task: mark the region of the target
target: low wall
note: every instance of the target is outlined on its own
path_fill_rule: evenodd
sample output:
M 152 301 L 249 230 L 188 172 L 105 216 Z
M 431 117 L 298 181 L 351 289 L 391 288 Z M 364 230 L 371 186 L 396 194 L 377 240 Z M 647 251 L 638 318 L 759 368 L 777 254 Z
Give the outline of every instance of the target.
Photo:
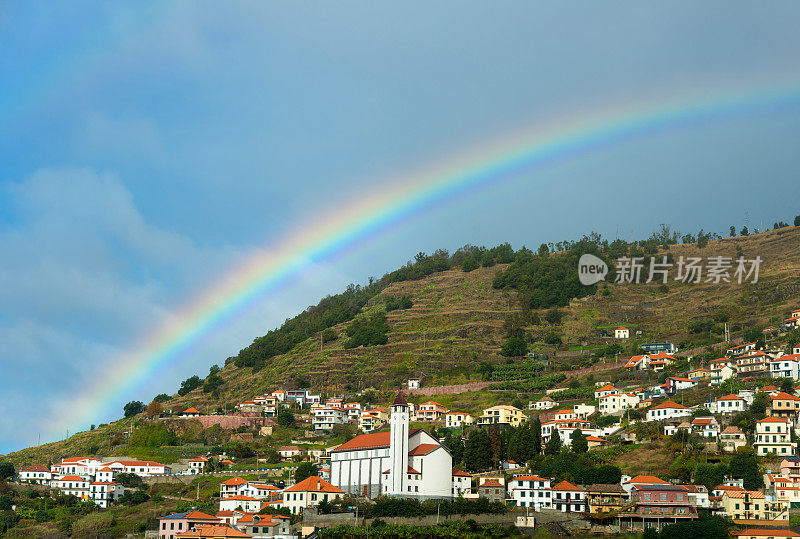
M 243 414 L 220 415 L 205 415 L 189 418 L 161 418 L 162 421 L 186 420 L 186 419 L 199 421 L 205 430 L 212 426 L 217 425 L 224 429 L 235 430 L 242 426 L 253 428 L 257 427 L 276 426 L 277 424 L 273 419 L 242 413 Z

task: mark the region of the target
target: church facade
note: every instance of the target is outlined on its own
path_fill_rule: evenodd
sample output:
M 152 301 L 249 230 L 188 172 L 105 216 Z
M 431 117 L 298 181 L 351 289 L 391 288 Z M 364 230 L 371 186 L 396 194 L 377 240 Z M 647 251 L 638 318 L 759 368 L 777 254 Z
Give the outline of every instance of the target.
M 372 498 L 383 495 L 424 499 L 452 499 L 454 480 L 451 455 L 439 441 L 422 429 L 409 430 L 410 408 L 402 395 L 398 395 L 391 407 L 390 431 L 360 435 L 341 445 L 331 452 L 331 483 L 350 495 Z

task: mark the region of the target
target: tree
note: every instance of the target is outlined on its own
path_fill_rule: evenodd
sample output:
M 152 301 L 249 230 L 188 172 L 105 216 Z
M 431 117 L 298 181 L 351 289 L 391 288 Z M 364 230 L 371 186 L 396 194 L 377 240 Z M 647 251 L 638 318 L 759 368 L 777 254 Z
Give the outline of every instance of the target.
M 159 417 L 163 411 L 163 408 L 160 403 L 154 400 L 149 404 L 148 404 L 145 410 L 145 415 L 152 419 Z
M 794 218 L 794 226 L 800 226 L 800 215 L 799 215 Z
M 119 499 L 119 503 L 125 505 L 132 506 L 141 504 L 146 502 L 150 500 L 150 496 L 146 493 L 142 491 L 138 491 L 126 490 L 123 495 Z
M 145 409 L 145 405 L 140 401 L 131 401 L 124 406 L 124 417 L 128 418 L 143 412 Z
M 204 393 L 212 393 L 216 391 L 224 382 L 223 378 L 216 372 L 214 372 L 208 376 L 205 381 L 202 389 Z
M 309 477 L 318 476 L 319 471 L 316 465 L 310 462 L 301 462 L 297 467 L 294 474 L 294 479 L 296 483 L 298 483 Z
M 560 436 L 557 432 L 553 432 L 550 437 L 544 449 L 545 455 L 556 455 L 561 452 L 562 442 Z
M 551 307 L 546 313 L 544 317 L 546 321 L 554 325 L 557 325 L 561 323 L 563 317 L 563 313 L 556 307 Z
M 582 433 L 581 428 L 576 428 L 572 433 L 572 451 L 575 453 L 586 453 L 588 450 L 588 442 L 586 438 Z
M 548 255 L 550 251 L 548 246 L 546 243 L 542 243 L 539 248 L 537 253 L 541 256 L 546 256 Z
M 741 237 L 742 236 L 747 236 L 749 235 L 749 231 L 747 226 L 743 226 L 740 232 Z
M 289 427 L 293 427 L 295 423 L 295 417 L 290 411 L 286 410 L 282 410 L 278 413 L 277 418 L 277 422 L 280 426 Z
M 759 471 L 759 465 L 758 460 L 752 449 L 746 448 L 740 448 L 736 454 L 731 459 L 729 466 L 730 474 L 735 477 L 741 477 L 744 481 L 744 488 L 747 490 L 758 490 L 764 486 L 763 477 Z
M 541 422 L 538 416 L 531 422 L 532 440 L 532 451 L 534 456 L 540 454 L 542 449 L 541 428 Z
M 794 384 L 792 378 L 782 378 L 780 385 L 780 390 L 789 394 L 794 394 Z
M 736 236 L 736 233 L 735 226 L 730 226 L 729 235 L 731 238 Z
M 0 463 L 0 478 L 5 479 L 12 479 L 15 474 L 15 468 L 13 464 L 9 462 L 4 461 Z
M 116 476 L 115 480 L 127 488 L 144 488 L 144 483 L 142 479 L 139 475 L 132 473 L 121 473 Z
M 162 393 L 158 395 L 153 399 L 155 402 L 162 403 L 170 400 L 170 396 L 164 393 Z
M 202 380 L 196 375 L 195 375 L 183 381 L 180 388 L 178 392 L 179 395 L 184 396 L 193 390 L 198 388 L 202 386 L 203 384 Z
M 464 448 L 463 460 L 465 468 L 471 471 L 481 471 L 491 468 L 492 451 L 491 444 L 488 434 L 484 429 L 476 428 L 471 430 L 466 441 Z
M 523 337 L 519 336 L 511 336 L 504 344 L 501 350 L 501 355 L 508 357 L 518 357 L 526 355 L 528 350 L 527 343 Z

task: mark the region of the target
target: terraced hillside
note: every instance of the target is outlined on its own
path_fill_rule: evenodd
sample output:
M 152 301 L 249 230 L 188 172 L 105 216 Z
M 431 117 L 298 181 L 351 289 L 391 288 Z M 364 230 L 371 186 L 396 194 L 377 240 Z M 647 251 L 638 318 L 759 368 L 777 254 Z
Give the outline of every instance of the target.
M 511 315 L 523 313 L 516 291 L 495 289 L 491 284 L 496 274 L 509 266 L 499 265 L 464 272 L 458 269 L 435 273 L 419 280 L 393 283 L 368 302 L 360 317 L 383 309 L 386 296 L 410 295 L 413 307 L 386 313 L 390 329 L 386 345 L 344 349 L 346 322 L 333 327 L 340 338 L 324 343 L 318 333 L 285 354 L 272 357 L 262 369 L 238 368 L 231 362 L 219 372 L 224 382 L 215 395 L 197 389 L 163 403 L 166 410 L 181 410 L 193 405 L 205 411 L 228 407 L 281 386 L 289 388 L 305 380 L 316 393 L 344 392 L 350 394 L 369 387 L 389 389 L 398 386 L 411 376 L 421 377 L 424 385 L 456 384 L 481 379 L 476 367 L 482 362 L 497 364 L 509 361 L 499 353 L 506 336 L 503 323 Z M 623 323 L 643 333 L 625 344 L 620 356 L 633 353 L 640 342 L 669 341 L 700 349 L 722 342 L 718 322 L 715 331 L 700 333 L 688 331 L 690 322 L 707 321 L 723 313 L 736 338 L 742 338 L 739 329 L 778 325 L 790 309 L 800 307 L 800 227 L 790 227 L 757 235 L 712 241 L 701 250 L 696 244 L 672 245 L 667 252 L 676 260 L 681 256 L 762 257 L 760 281 L 756 284 L 712 283 L 683 284 L 670 280 L 666 289 L 656 284 L 610 284 L 599 286 L 596 294 L 572 301 L 569 306 L 561 309 L 565 317 L 556 325 L 546 322 L 543 310 L 528 316 L 524 330 L 531 348 L 557 358 L 559 371 L 602 361 L 591 356 L 601 346 L 614 341 L 603 331 Z M 565 345 L 547 345 L 542 341 L 551 334 L 558 334 Z M 92 433 L 81 433 L 83 444 L 91 444 Z M 69 440 L 50 445 L 48 450 L 61 451 L 59 444 L 70 444 Z M 108 437 L 108 428 L 118 430 L 115 423 L 95 435 Z M 205 372 L 208 365 L 197 365 L 197 372 Z M 141 395 L 146 402 L 152 395 Z

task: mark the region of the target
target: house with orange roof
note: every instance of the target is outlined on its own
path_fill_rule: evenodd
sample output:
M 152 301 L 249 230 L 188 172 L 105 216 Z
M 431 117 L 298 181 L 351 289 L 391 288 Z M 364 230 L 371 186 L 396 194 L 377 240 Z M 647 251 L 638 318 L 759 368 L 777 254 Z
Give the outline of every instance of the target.
M 316 506 L 323 501 L 332 501 L 345 495 L 344 491 L 317 476 L 312 476 L 284 490 L 281 506 L 289 509 L 292 514 L 298 514 L 302 513 L 304 509 Z
M 735 524 L 745 525 L 750 524 L 773 525 L 788 525 L 789 517 L 789 503 L 772 499 L 768 500 L 763 492 L 744 490 L 740 491 L 727 491 L 723 492 L 720 503 L 720 514 L 733 520 Z
M 755 348 L 755 342 L 749 342 L 751 343 L 746 343 L 729 348 L 726 351 L 726 355 L 730 356 L 733 355 L 740 355 L 750 351 Z
M 59 490 L 62 495 L 73 495 L 83 500 L 89 500 L 89 487 L 90 481 L 80 476 L 74 475 L 66 475 L 51 482 L 51 487 Z
M 362 411 L 359 421 L 359 428 L 364 432 L 368 433 L 376 430 L 383 426 L 388 420 L 388 412 L 382 408 L 376 407 L 369 410 Z
M 52 473 L 48 467 L 40 465 L 33 465 L 21 469 L 18 474 L 20 482 L 24 483 L 39 484 L 45 485 L 49 484 L 52 479 Z
M 190 407 L 180 413 L 179 417 L 184 418 L 199 417 L 201 414 L 196 408 L 192 407 Z
M 789 477 L 796 481 L 800 481 L 800 457 L 792 456 L 787 456 L 789 457 L 784 457 L 780 465 L 781 474 Z
M 122 473 L 135 474 L 141 477 L 168 475 L 172 473 L 171 467 L 154 461 L 126 460 L 117 460 L 103 464 L 103 467 L 108 467 L 116 473 Z
M 471 483 L 472 477 L 470 473 L 454 468 L 452 470 L 452 496 L 455 498 L 465 495 L 471 491 Z
M 506 492 L 505 477 L 479 477 L 477 490 L 479 498 L 485 498 L 491 502 L 497 502 L 504 503 L 506 496 Z
M 691 423 L 691 428 L 692 432 L 705 439 L 713 439 L 715 443 L 719 434 L 719 430 L 720 426 L 715 417 L 710 416 L 708 417 L 698 417 L 693 419 Z
M 781 474 L 764 473 L 764 477 L 765 489 L 768 494 L 774 495 L 777 500 L 789 503 L 790 509 L 800 507 L 800 482 L 796 478 Z
M 599 399 L 606 395 L 613 394 L 617 394 L 621 391 L 612 384 L 605 384 L 605 385 L 594 391 L 594 398 Z
M 770 393 L 769 398 L 769 404 L 767 410 L 767 414 L 771 416 L 785 418 L 796 424 L 800 413 L 800 397 L 798 397 L 781 391 Z
M 687 407 L 668 400 L 649 409 L 646 414 L 646 421 L 658 421 L 662 420 L 688 416 L 691 415 L 691 410 Z
M 416 421 L 427 422 L 431 422 L 440 421 L 449 410 L 442 405 L 434 401 L 427 401 L 419 406 L 416 416 Z
M 652 475 L 638 475 L 633 477 L 623 476 L 622 479 L 622 487 L 629 495 L 634 487 L 641 488 L 642 486 L 663 485 L 669 484 L 668 482 Z
M 202 473 L 207 465 L 208 461 L 207 457 L 201 455 L 201 456 L 196 457 L 188 460 L 189 471 L 194 474 Z
M 747 407 L 745 399 L 735 394 L 729 394 L 715 400 L 709 408 L 712 413 L 717 413 L 725 415 L 731 415 L 745 411 Z
M 622 326 L 614 329 L 614 338 L 617 339 L 628 339 L 630 336 L 630 332 L 629 328 Z
M 193 509 L 191 511 L 176 513 L 159 518 L 158 537 L 164 539 L 175 539 L 179 534 L 203 525 L 215 525 L 221 523 L 217 517 Z
M 583 512 L 587 511 L 586 492 L 585 490 L 567 481 L 563 481 L 551 487 L 551 505 L 553 509 L 566 513 L 579 512 Z
M 641 355 L 635 355 L 630 358 L 624 367 L 625 369 L 630 370 L 642 370 L 646 369 L 649 365 L 650 361 L 650 356 L 646 354 Z
M 800 353 L 794 354 L 785 354 L 777 358 L 770 361 L 770 371 L 773 378 L 790 378 L 796 382 L 800 377 Z
M 767 455 L 772 453 L 780 457 L 784 457 L 793 455 L 797 444 L 791 442 L 791 435 L 790 433 L 791 425 L 789 421 L 785 419 L 776 417 L 768 417 L 756 422 L 755 435 L 754 434 L 755 441 L 753 445 L 757 455 L 762 456 Z
M 249 482 L 242 478 L 237 476 L 220 483 L 220 497 L 222 498 L 239 494 L 241 490 L 247 486 Z
M 588 450 L 591 450 L 605 446 L 609 442 L 605 438 L 592 435 L 586 436 L 588 446 Z
M 735 453 L 740 447 L 745 446 L 747 442 L 745 434 L 736 426 L 728 426 L 721 432 L 719 437 L 723 452 Z
M 215 539 L 238 538 L 252 538 L 252 536 L 227 525 L 202 524 L 185 532 L 179 533 L 175 538 L 186 539 Z
M 631 492 L 631 504 L 622 509 L 618 515 L 621 523 L 630 529 L 636 531 L 652 528 L 659 530 L 666 525 L 698 518 L 697 507 L 695 503 L 691 501 L 689 492 L 681 485 L 661 484 L 643 485 L 634 487 Z
M 344 403 L 343 408 L 346 413 L 349 420 L 353 420 L 357 421 L 361 414 L 362 408 L 361 403 L 355 402 Z
M 551 480 L 549 479 L 529 474 L 515 475 L 508 483 L 508 496 L 515 502 L 517 507 L 533 508 L 538 510 L 551 507 Z

